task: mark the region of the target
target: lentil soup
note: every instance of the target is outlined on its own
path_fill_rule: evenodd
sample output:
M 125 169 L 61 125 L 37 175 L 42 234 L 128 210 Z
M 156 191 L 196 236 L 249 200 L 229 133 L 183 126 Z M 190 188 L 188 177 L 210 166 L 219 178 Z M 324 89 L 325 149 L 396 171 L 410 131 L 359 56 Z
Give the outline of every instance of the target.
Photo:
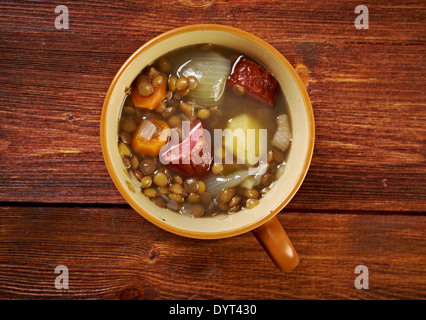
M 230 214 L 257 206 L 262 197 L 272 188 L 285 169 L 288 151 L 291 146 L 291 126 L 287 111 L 286 101 L 278 82 L 269 71 L 252 59 L 228 48 L 204 44 L 176 50 L 158 59 L 142 70 L 129 89 L 123 103 L 119 124 L 119 136 L 118 151 L 128 172 L 139 184 L 140 191 L 158 206 L 195 218 L 220 214 Z M 218 129 L 222 130 L 219 147 L 215 149 L 216 143 L 206 143 L 208 137 L 213 138 Z M 257 139 L 254 143 L 249 143 L 250 129 L 259 139 L 261 130 L 266 133 L 264 143 Z

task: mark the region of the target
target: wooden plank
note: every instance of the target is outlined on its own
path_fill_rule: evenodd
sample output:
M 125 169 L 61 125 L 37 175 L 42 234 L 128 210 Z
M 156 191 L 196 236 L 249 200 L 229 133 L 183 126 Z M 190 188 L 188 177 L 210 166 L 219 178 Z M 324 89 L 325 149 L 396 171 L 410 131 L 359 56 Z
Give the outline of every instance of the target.
M 354 11 L 358 3 L 329 0 L 325 3 L 318 3 L 307 0 L 271 1 L 247 0 L 238 1 L 216 0 L 181 0 L 175 5 L 158 1 L 122 1 L 115 3 L 106 0 L 88 1 L 83 2 L 74 0 L 66 3 L 69 10 L 69 32 L 74 36 L 83 34 L 93 41 L 87 41 L 86 45 L 97 50 L 115 51 L 117 46 L 128 47 L 128 42 L 147 40 L 157 34 L 182 25 L 202 23 L 216 23 L 234 26 L 252 32 L 273 43 L 284 41 L 301 41 L 355 43 L 386 43 L 423 44 L 425 40 L 424 25 L 426 14 L 424 2 L 420 0 L 400 1 L 388 1 L 368 0 L 361 2 L 369 9 L 369 30 L 357 30 L 354 25 L 357 15 Z M 0 24 L 3 30 L 17 34 L 29 34 L 36 39 L 41 36 L 40 31 L 56 37 L 60 33 L 55 28 L 54 23 L 57 16 L 54 11 L 57 3 L 25 1 L 1 1 L 2 14 Z M 85 47 L 78 47 L 83 51 Z
M 300 254 L 301 264 L 291 273 L 285 274 L 278 271 L 250 233 L 228 239 L 203 241 L 180 237 L 162 230 L 151 224 L 127 207 L 29 207 L 0 207 L 0 298 L 118 299 L 131 297 L 146 299 L 426 299 L 426 284 L 425 269 L 426 265 L 425 236 L 426 218 L 422 216 L 327 214 L 287 212 L 278 216 Z M 354 272 L 356 265 L 366 265 L 369 271 L 369 290 L 359 290 L 354 288 L 354 281 L 357 276 Z M 69 289 L 60 291 L 55 288 L 55 268 L 59 264 L 69 268 Z
M 309 73 L 309 90 L 316 118 L 316 144 L 312 165 L 305 182 L 288 208 L 340 210 L 350 208 L 357 210 L 379 210 L 424 211 L 426 180 L 424 166 L 425 108 L 424 47 L 416 46 L 330 44 L 282 42 L 278 47 L 294 65 L 306 67 Z M 19 55 L 6 55 L 0 62 L 1 73 L 0 78 L 0 119 L 0 201 L 103 203 L 125 203 L 108 176 L 102 157 L 99 139 L 99 120 L 104 95 L 114 74 L 125 59 L 127 54 L 68 51 L 66 60 L 50 46 L 44 50 L 27 48 Z M 76 59 L 80 63 L 74 68 Z
M 424 29 L 425 7 L 421 1 L 379 3 L 374 1 L 364 2 L 370 9 L 371 29 L 360 31 L 353 27 L 353 4 L 331 0 L 327 5 L 300 1 L 206 1 L 211 5 L 203 7 L 176 5 L 173 11 L 161 2 L 147 1 L 111 3 L 107 1 L 68 2 L 71 25 L 69 30 L 58 31 L 54 27 L 54 5 L 47 3 L 2 1 L 0 23 L 1 54 L 0 67 L 0 202 L 103 203 L 123 204 L 124 201 L 113 185 L 104 166 L 99 141 L 99 122 L 102 103 L 110 82 L 120 66 L 134 50 L 150 38 L 173 27 L 194 23 L 221 23 L 240 27 L 265 39 L 285 55 L 294 66 L 300 66 L 308 72 L 306 78 L 316 118 L 316 145 L 312 166 L 300 191 L 289 205 L 290 209 L 341 210 L 349 208 L 355 210 L 397 210 L 403 212 L 422 212 L 426 206 L 425 191 L 424 149 L 425 96 Z

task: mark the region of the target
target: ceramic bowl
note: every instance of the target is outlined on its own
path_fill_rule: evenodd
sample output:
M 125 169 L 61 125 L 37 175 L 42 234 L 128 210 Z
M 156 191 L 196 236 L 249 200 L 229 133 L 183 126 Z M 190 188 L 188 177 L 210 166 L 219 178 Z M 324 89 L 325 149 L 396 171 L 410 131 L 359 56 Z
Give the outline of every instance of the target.
M 239 29 L 221 25 L 190 25 L 166 32 L 147 42 L 134 52 L 122 66 L 111 83 L 104 102 L 101 120 L 101 143 L 105 162 L 112 180 L 126 201 L 143 217 L 159 227 L 176 234 L 187 237 L 203 239 L 216 239 L 234 236 L 253 230 L 262 244 L 280 268 L 285 270 L 273 256 L 283 254 L 271 252 L 267 247 L 273 245 L 280 247 L 279 241 L 286 241 L 277 236 L 267 240 L 261 238 L 273 233 L 266 222 L 276 225 L 277 221 L 273 219 L 293 197 L 302 183 L 310 165 L 314 143 L 314 117 L 309 97 L 302 82 L 292 66 L 279 52 L 260 38 Z M 125 169 L 117 148 L 118 140 L 118 122 L 127 89 L 143 68 L 168 52 L 187 46 L 208 43 L 232 48 L 257 60 L 273 73 L 279 82 L 288 104 L 289 115 L 291 119 L 293 140 L 290 148 L 285 172 L 272 188 L 260 201 L 259 205 L 251 209 L 242 210 L 234 214 L 197 218 L 188 217 L 166 209 L 159 208 L 141 193 Z M 281 251 L 289 251 L 288 246 L 284 245 Z

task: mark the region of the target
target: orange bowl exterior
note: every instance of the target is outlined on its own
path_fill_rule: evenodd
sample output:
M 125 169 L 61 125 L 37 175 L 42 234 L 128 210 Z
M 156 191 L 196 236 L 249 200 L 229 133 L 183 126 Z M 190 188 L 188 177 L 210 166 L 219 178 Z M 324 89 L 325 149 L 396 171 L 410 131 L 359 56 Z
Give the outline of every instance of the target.
M 282 210 L 292 198 L 301 186 L 310 165 L 314 147 L 314 139 L 315 135 L 314 118 L 312 108 L 309 97 L 303 84 L 298 75 L 290 63 L 273 47 L 261 39 L 249 33 L 239 29 L 223 25 L 209 24 L 199 24 L 181 27 L 171 30 L 160 35 L 147 42 L 136 51 L 129 58 L 122 66 L 114 78 L 107 92 L 102 111 L 100 129 L 101 144 L 105 163 L 109 173 L 114 183 L 126 201 L 140 214 L 149 221 L 161 228 L 176 234 L 187 237 L 202 239 L 216 239 L 234 236 L 250 231 L 260 226 L 269 220 Z M 128 191 L 119 180 L 118 174 L 114 168 L 111 159 L 110 151 L 107 146 L 107 142 L 106 115 L 112 93 L 118 81 L 135 59 L 147 50 L 157 44 L 167 39 L 175 36 L 181 34 L 201 30 L 219 31 L 229 33 L 246 39 L 261 47 L 266 50 L 276 58 L 287 70 L 295 81 L 303 99 L 303 103 L 306 109 L 309 126 L 309 132 L 310 138 L 308 142 L 307 151 L 303 159 L 303 167 L 291 191 L 276 204 L 272 210 L 259 219 L 253 221 L 242 227 L 216 232 L 199 232 L 175 227 L 164 221 L 155 218 L 136 201 L 130 195 Z

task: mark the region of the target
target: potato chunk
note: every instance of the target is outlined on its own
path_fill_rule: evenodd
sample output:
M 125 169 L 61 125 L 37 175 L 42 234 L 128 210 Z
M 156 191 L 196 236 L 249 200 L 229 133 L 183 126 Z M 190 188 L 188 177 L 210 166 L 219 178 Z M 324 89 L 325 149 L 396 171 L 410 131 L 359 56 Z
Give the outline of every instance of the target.
M 274 135 L 271 144 L 280 150 L 284 152 L 289 148 L 292 138 L 292 137 L 289 120 L 287 115 L 283 114 L 277 117 L 277 123 L 278 127 Z
M 244 163 L 248 165 L 253 165 L 257 163 L 259 155 L 260 125 L 257 121 L 247 114 L 242 114 L 230 119 L 224 131 L 225 143 L 224 141 L 225 148 L 232 152 L 237 159 L 238 163 Z

